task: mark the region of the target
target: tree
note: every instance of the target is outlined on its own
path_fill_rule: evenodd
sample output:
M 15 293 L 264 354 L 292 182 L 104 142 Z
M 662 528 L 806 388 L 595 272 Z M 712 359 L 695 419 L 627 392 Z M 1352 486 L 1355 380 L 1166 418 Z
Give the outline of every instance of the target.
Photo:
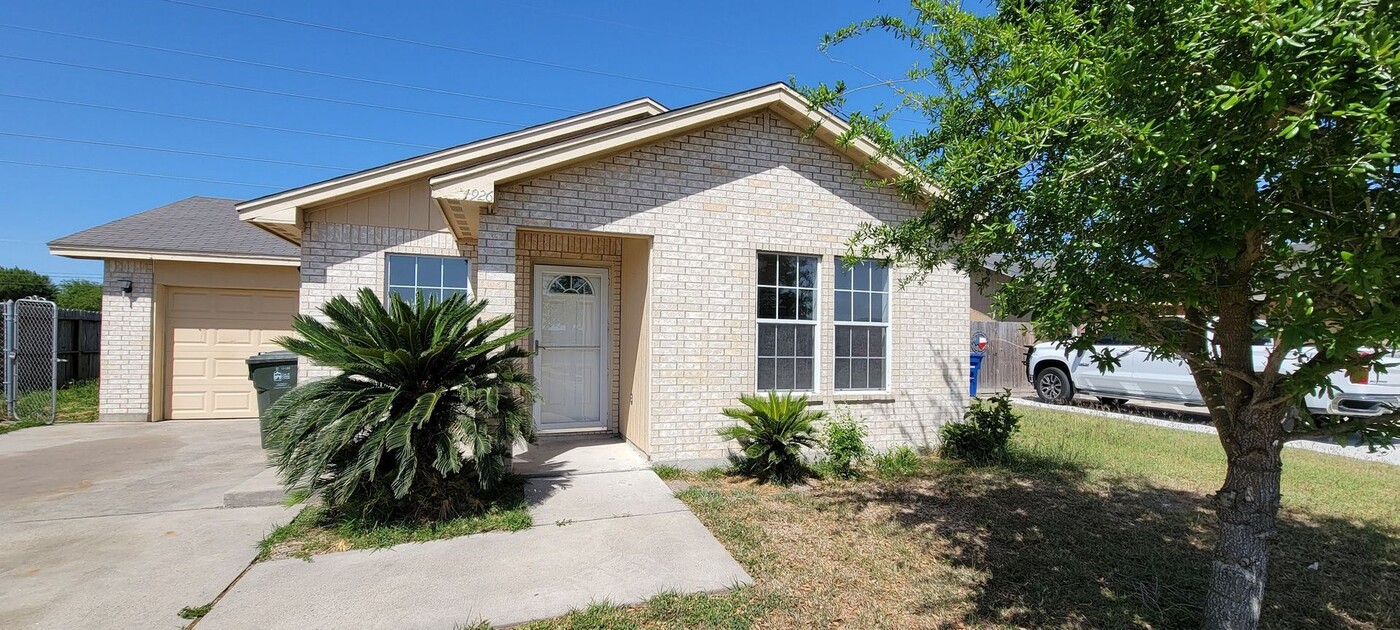
M 0 302 L 34 296 L 51 299 L 55 296 L 55 288 L 49 277 L 30 270 L 17 267 L 0 268 Z
M 1380 369 L 1400 330 L 1400 225 L 1396 216 L 1400 137 L 1400 10 L 1381 0 L 1035 0 L 1000 3 L 992 16 L 971 14 L 952 1 L 915 1 L 912 17 L 880 16 L 830 34 L 824 47 L 878 32 L 908 43 L 918 59 L 906 76 L 880 83 L 897 94 L 895 106 L 850 114 L 848 142 L 861 133 L 914 167 L 895 184 L 927 201 L 925 213 L 902 224 L 864 227 L 851 247 L 853 255 L 882 256 L 924 270 L 950 264 L 970 273 L 989 260 L 999 272 L 1018 272 L 994 297 L 1003 314 L 1033 315 L 1037 337 L 1063 339 L 1082 351 L 1106 333 L 1131 335 L 1157 356 L 1185 360 L 1210 410 L 1229 468 L 1214 502 L 1221 531 L 1214 553 L 1203 622 L 1205 628 L 1257 627 L 1280 499 L 1281 446 L 1289 440 L 1352 434 L 1376 446 L 1400 434 L 1397 415 L 1345 420 L 1299 412 L 1303 395 L 1327 388 L 1331 373 Z M 842 82 L 805 89 L 816 105 L 842 107 L 851 91 Z M 892 128 L 895 114 L 925 116 L 929 125 L 904 134 Z M 1264 365 L 1255 365 L 1251 344 L 1261 334 L 1275 343 Z M 1117 358 L 1097 354 L 1102 369 L 1112 369 Z
M 447 519 L 476 511 L 503 477 L 517 439 L 533 439 L 531 405 L 535 381 L 518 362 L 530 354 L 515 343 L 530 333 L 528 329 L 496 336 L 512 319 L 508 314 L 476 322 L 488 303 L 456 295 L 441 302 L 420 297 L 412 304 L 395 295 L 386 307 L 370 289 L 361 289 L 355 301 L 335 296 L 320 309 L 328 322 L 297 315 L 292 326 L 298 336 L 279 338 L 277 343 L 315 363 L 340 371 L 335 376 L 299 385 L 268 409 L 269 449 L 287 487 L 306 496 L 319 495 L 329 509 L 376 521 Z
M 102 287 L 100 283 L 88 280 L 75 280 L 62 281 L 58 287 L 54 300 L 59 308 L 92 311 L 100 311 L 102 300 Z

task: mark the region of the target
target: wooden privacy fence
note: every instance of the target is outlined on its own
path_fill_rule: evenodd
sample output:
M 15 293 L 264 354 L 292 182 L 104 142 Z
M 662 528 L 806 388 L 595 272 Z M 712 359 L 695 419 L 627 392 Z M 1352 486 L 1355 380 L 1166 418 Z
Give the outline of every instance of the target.
M 969 338 L 980 332 L 988 338 L 988 344 L 979 373 L 979 394 L 994 393 L 1004 389 L 1025 389 L 1030 387 L 1025 370 L 1026 346 L 1034 343 L 1034 337 L 1022 329 L 1027 323 L 1000 321 L 971 321 Z
M 101 312 L 66 309 L 57 309 L 57 357 L 60 361 L 57 368 L 57 382 L 60 387 L 74 381 L 94 379 L 99 376 L 99 357 L 101 316 Z

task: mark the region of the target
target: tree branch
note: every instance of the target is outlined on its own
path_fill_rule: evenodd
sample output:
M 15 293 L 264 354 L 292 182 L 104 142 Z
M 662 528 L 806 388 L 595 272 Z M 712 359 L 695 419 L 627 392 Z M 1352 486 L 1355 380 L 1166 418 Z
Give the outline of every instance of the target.
M 1375 426 L 1390 424 L 1400 424 L 1400 412 L 1394 412 L 1380 416 L 1355 418 L 1325 427 L 1315 428 L 1311 430 L 1295 432 L 1285 432 L 1284 437 L 1284 442 L 1305 439 L 1314 439 L 1339 436 Z

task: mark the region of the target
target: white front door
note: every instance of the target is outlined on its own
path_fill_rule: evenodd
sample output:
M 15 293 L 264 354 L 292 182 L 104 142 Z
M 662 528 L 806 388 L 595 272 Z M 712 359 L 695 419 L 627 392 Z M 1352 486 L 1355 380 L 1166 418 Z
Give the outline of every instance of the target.
M 536 355 L 534 363 L 541 398 L 536 405 L 536 425 L 539 430 L 607 429 L 605 393 L 608 381 L 606 355 L 607 341 L 607 271 L 602 269 L 547 266 L 537 266 L 534 281 L 534 334 Z

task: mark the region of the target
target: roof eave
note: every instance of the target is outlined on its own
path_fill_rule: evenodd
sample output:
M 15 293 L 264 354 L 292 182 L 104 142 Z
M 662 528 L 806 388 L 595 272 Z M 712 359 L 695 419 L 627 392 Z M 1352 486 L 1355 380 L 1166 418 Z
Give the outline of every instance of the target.
M 99 246 L 67 245 L 61 243 L 51 242 L 47 245 L 51 254 L 75 259 L 120 260 L 140 260 L 258 265 L 273 266 L 300 266 L 300 256 L 276 256 L 210 252 L 200 252 L 103 247 Z

